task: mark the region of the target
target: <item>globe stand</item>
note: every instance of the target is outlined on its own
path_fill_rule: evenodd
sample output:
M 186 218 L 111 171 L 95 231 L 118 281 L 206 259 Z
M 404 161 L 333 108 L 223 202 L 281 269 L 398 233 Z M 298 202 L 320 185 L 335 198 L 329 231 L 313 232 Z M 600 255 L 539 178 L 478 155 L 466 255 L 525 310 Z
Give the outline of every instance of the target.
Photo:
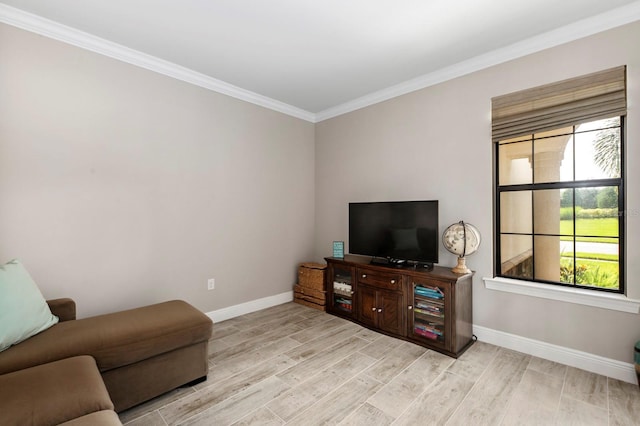
M 457 265 L 453 268 L 451 270 L 452 272 L 462 274 L 471 273 L 472 271 L 468 268 L 466 266 L 466 259 L 463 255 L 458 257 Z
M 451 271 L 458 274 L 467 274 L 472 272 L 466 265 L 466 255 L 470 255 L 476 252 L 481 240 L 480 234 L 476 227 L 463 221 L 453 224 L 448 227 L 443 234 L 442 241 L 444 246 L 449 252 L 458 256 L 457 265 Z

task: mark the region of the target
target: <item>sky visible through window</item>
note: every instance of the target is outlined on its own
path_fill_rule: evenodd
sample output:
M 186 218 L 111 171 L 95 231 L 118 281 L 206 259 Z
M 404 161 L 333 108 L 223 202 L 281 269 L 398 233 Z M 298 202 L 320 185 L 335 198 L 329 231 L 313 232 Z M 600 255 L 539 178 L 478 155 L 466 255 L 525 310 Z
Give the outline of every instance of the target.
M 581 174 L 581 178 L 594 179 L 609 177 L 594 163 L 594 153 L 595 155 L 594 144 L 595 138 L 598 132 L 593 132 L 581 135 L 580 144 L 575 151 L 576 158 L 574 163 L 580 165 Z M 561 180 L 566 181 L 573 180 L 573 163 L 572 159 L 573 153 L 573 146 L 574 138 L 572 137 L 567 144 L 565 150 L 563 159 L 561 164 L 560 171 Z M 600 120 L 579 125 L 575 131 L 579 132 L 589 131 L 603 127 L 606 120 Z M 585 140 L 586 135 L 590 136 L 589 141 Z

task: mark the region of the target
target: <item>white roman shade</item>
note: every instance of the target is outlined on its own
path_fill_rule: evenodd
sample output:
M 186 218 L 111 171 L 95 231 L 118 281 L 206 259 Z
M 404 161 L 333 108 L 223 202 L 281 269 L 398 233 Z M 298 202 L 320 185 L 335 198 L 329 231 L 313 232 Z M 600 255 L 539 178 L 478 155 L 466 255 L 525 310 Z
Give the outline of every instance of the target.
M 626 115 L 626 65 L 562 81 L 492 98 L 492 138 L 494 142 L 533 133 L 615 116 Z

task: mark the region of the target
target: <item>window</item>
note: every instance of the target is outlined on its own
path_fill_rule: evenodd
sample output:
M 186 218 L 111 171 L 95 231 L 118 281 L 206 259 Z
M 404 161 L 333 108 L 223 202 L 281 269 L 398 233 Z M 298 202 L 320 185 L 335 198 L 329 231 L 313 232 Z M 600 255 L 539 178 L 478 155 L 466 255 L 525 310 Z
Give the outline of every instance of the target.
M 493 138 L 495 150 L 495 272 L 497 276 L 552 284 L 620 293 L 624 293 L 624 146 L 626 103 L 625 67 L 613 69 L 493 99 Z

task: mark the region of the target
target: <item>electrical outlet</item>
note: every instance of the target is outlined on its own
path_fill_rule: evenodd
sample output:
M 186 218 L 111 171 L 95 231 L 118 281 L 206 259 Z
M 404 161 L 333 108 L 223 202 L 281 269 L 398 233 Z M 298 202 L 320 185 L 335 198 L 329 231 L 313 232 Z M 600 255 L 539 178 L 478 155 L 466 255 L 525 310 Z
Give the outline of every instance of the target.
M 207 289 L 210 290 L 214 290 L 215 288 L 215 279 L 213 278 L 209 279 L 208 278 L 207 285 Z

